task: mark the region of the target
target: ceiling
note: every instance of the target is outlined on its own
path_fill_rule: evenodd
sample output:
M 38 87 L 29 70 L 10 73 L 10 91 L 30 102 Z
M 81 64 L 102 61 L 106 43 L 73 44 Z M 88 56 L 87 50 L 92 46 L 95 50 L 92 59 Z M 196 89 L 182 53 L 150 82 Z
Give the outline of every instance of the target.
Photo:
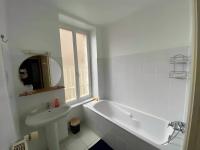
M 164 1 L 162 0 L 57 0 L 57 5 L 60 11 L 63 12 L 67 13 L 73 16 L 84 20 L 92 24 L 97 25 L 103 25 L 111 23 L 121 19 L 122 18 L 126 16 L 127 16 L 135 11 L 142 9 L 145 9 L 146 6 L 153 4 L 157 2 Z

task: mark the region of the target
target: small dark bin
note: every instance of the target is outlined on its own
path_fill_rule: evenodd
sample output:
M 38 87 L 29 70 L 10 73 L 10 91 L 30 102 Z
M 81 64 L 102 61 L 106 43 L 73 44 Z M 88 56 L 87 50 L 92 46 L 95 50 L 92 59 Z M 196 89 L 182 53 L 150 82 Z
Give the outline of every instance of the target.
M 80 130 L 80 119 L 78 118 L 72 118 L 70 121 L 70 129 L 73 134 L 75 134 L 79 132 Z

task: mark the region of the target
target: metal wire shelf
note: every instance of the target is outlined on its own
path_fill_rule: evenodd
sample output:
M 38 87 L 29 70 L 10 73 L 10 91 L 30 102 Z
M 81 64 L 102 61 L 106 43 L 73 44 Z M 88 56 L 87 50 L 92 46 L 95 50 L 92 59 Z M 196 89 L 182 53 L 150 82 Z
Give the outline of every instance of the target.
M 169 61 L 172 66 L 173 64 L 173 70 L 171 70 L 169 74 L 169 78 L 182 79 L 186 79 L 189 77 L 188 66 L 189 62 L 190 64 L 190 59 L 189 57 L 182 54 L 178 54 L 176 55 L 172 57 L 171 57 Z
M 186 64 L 190 61 L 189 57 L 181 54 L 177 54 L 179 55 L 175 55 L 175 56 L 170 58 L 170 64 Z

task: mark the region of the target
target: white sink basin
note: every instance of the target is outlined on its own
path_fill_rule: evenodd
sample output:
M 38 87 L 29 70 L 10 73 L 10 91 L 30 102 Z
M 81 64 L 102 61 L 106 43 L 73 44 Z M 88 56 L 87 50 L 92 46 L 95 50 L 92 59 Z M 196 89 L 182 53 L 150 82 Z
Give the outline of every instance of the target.
M 27 116 L 25 121 L 26 125 L 33 127 L 44 126 L 46 131 L 46 135 L 48 147 L 49 150 L 60 150 L 59 141 L 57 130 L 57 120 L 63 117 L 67 116 L 67 115 L 71 109 L 71 107 L 66 105 L 64 105 L 57 108 L 55 108 L 43 111 L 44 112 L 35 113 L 37 114 L 29 115 Z
M 25 121 L 26 125 L 33 127 L 42 126 L 44 126 L 49 123 L 57 120 L 67 115 L 68 113 L 71 109 L 69 106 L 65 105 L 61 106 L 59 108 L 55 108 L 43 111 L 44 112 L 35 113 L 37 114 L 27 116 Z

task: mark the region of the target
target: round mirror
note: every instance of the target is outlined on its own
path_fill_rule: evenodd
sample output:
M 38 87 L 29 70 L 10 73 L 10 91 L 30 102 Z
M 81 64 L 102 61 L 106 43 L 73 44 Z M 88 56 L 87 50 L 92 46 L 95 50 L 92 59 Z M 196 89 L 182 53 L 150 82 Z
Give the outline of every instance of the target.
M 20 66 L 19 71 L 19 75 L 20 79 L 25 86 L 29 86 L 32 90 L 35 90 L 47 88 L 56 86 L 59 82 L 61 78 L 61 69 L 59 64 L 53 59 L 46 55 L 37 55 L 27 58 Z

